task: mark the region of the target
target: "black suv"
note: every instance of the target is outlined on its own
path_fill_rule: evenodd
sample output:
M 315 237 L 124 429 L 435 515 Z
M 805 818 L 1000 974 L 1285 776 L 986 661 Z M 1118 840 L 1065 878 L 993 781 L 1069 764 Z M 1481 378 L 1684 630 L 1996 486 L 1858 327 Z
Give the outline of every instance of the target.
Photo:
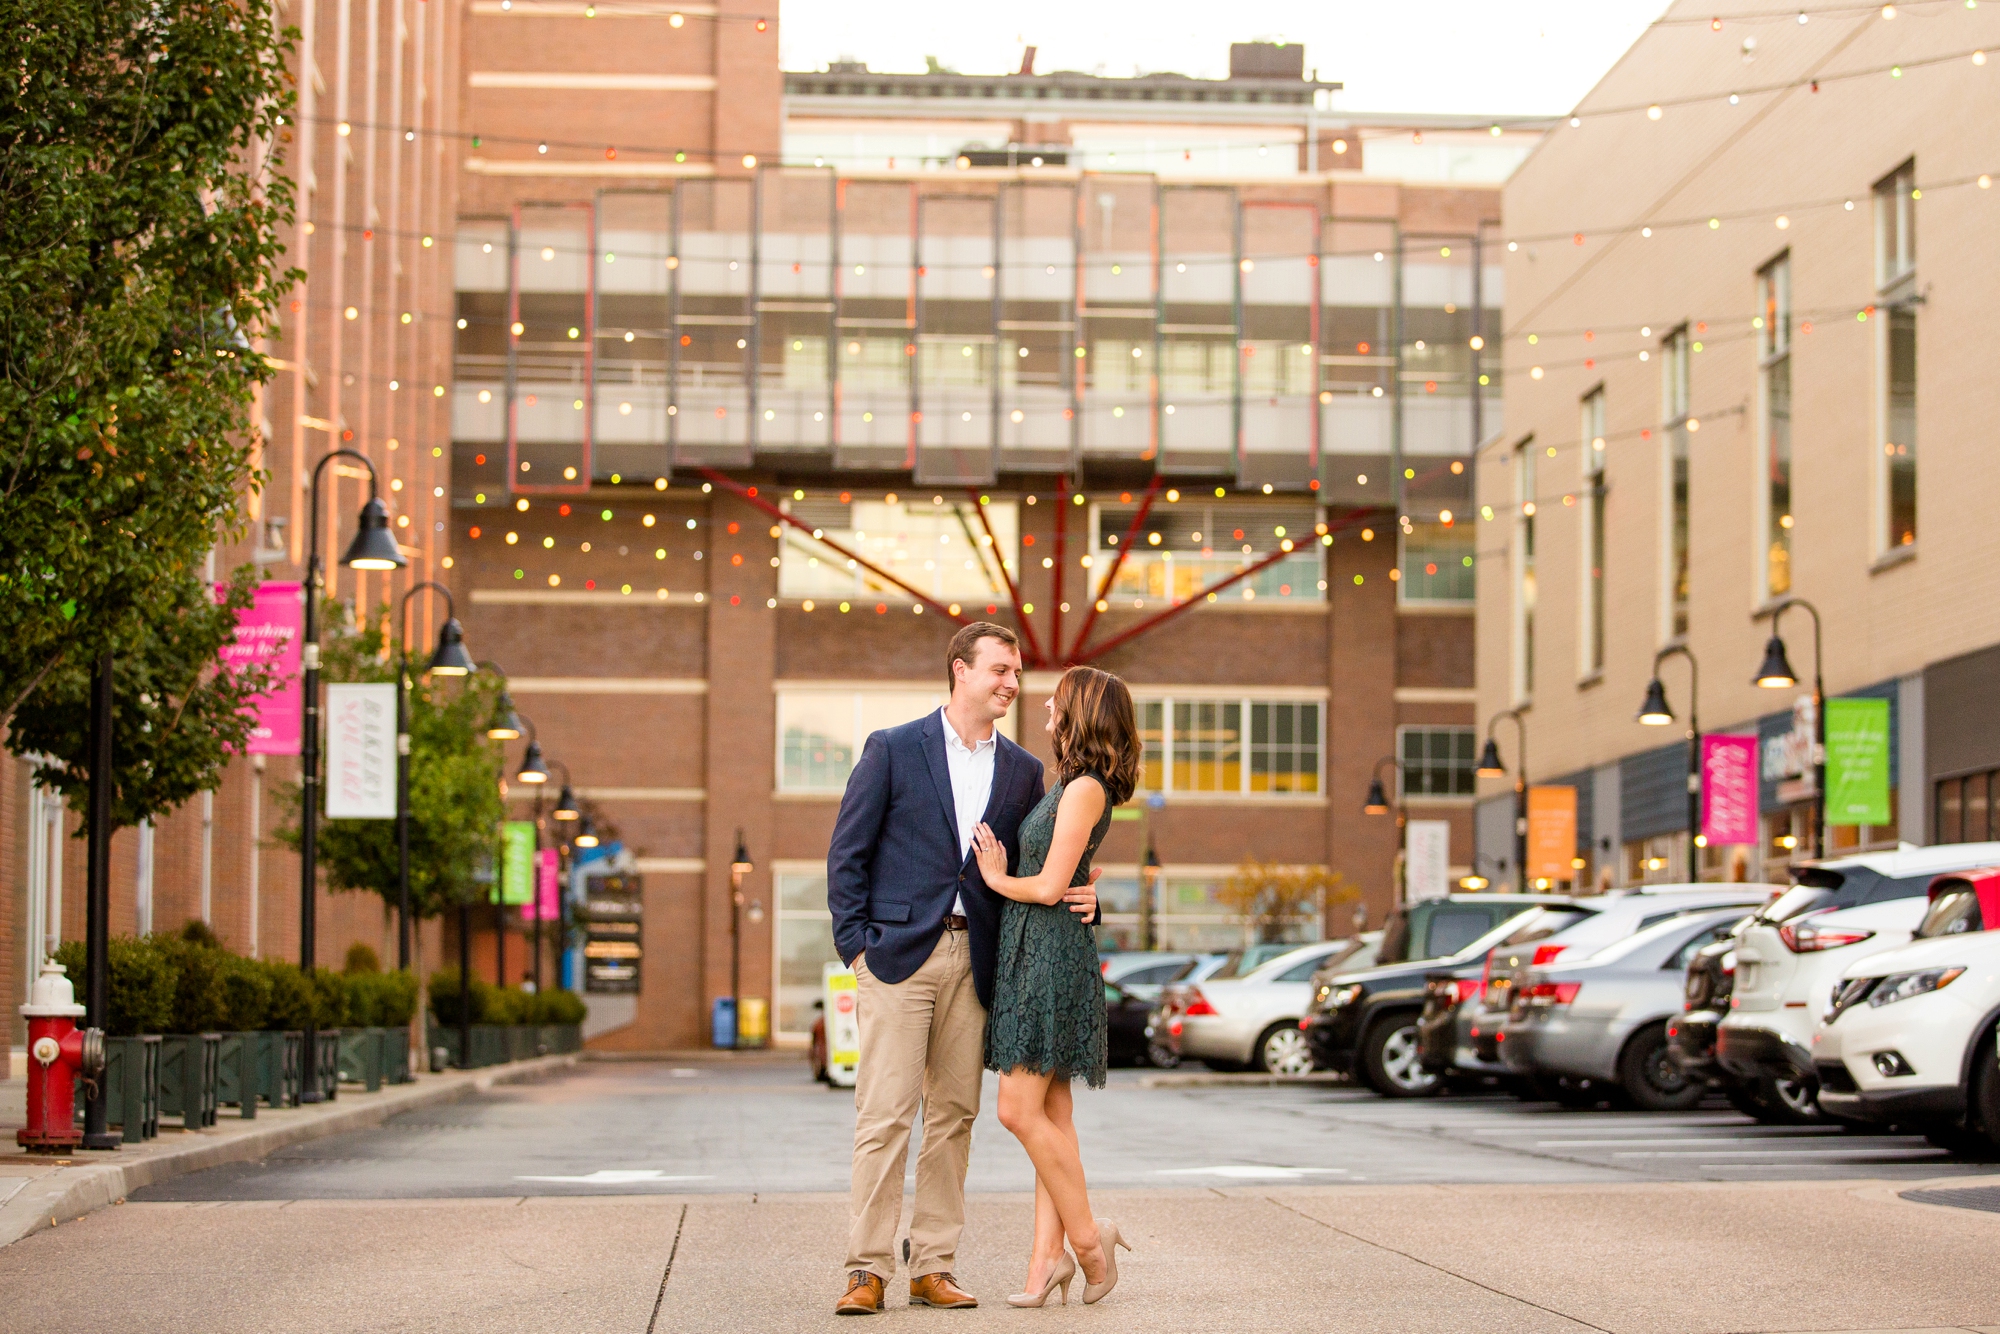
M 1563 896 L 1479 893 L 1421 901 L 1397 910 L 1388 920 L 1375 967 L 1334 977 L 1317 977 L 1304 1028 L 1317 1066 L 1354 1076 L 1387 1097 L 1423 1096 L 1435 1091 L 1439 1081 L 1419 1060 L 1417 1023 L 1425 1003 L 1425 974 L 1479 957 L 1495 931 L 1537 906 L 1570 902 Z

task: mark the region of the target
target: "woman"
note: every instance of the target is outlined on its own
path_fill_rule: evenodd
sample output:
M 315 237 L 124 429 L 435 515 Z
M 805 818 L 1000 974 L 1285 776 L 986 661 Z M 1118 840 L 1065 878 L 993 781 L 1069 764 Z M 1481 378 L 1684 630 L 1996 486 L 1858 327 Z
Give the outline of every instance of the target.
M 1091 667 L 1076 667 L 1063 675 L 1047 707 L 1058 781 L 1020 825 L 1019 874 L 1007 875 L 1007 852 L 983 822 L 975 832 L 974 848 L 985 883 L 1007 899 L 1001 923 L 994 1003 L 987 1025 L 985 1065 L 999 1073 L 999 1119 L 1022 1143 L 1037 1171 L 1035 1226 L 1026 1290 L 1007 1299 L 1012 1306 L 1040 1306 L 1059 1288 L 1064 1302 L 1079 1264 L 1085 1276 L 1084 1303 L 1099 1301 L 1117 1282 L 1115 1247 L 1125 1244 L 1114 1222 L 1092 1219 L 1073 1119 L 1070 1081 L 1080 1074 L 1094 1087 L 1104 1086 L 1106 1063 L 1105 1006 L 1094 932 L 1060 903 L 1065 890 L 1088 882 L 1092 858 L 1109 827 L 1114 807 L 1128 799 L 1138 782 L 1141 748 L 1131 696 L 1121 679 Z

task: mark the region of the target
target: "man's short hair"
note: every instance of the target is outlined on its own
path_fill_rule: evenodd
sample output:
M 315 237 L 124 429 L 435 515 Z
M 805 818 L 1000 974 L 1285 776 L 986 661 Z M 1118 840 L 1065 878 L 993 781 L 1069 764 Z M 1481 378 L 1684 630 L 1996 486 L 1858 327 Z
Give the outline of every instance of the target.
M 970 668 L 976 660 L 980 641 L 988 638 L 997 640 L 1019 653 L 1021 640 L 1013 630 L 998 624 L 987 622 L 972 622 L 959 629 L 950 641 L 946 667 L 948 692 L 956 686 L 954 663 L 963 660 Z

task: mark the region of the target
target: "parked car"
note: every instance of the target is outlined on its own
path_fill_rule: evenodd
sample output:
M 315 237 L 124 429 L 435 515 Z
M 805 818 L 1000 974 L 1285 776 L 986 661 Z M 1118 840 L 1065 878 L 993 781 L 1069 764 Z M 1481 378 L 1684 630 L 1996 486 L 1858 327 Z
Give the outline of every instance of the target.
M 1453 970 L 1478 960 L 1505 936 L 1515 920 L 1540 907 L 1572 903 L 1564 896 L 1479 893 L 1419 901 L 1394 911 L 1386 923 L 1375 967 L 1319 979 L 1304 1027 L 1315 1061 L 1322 1068 L 1353 1075 L 1386 1096 L 1422 1096 L 1436 1091 L 1439 1079 L 1418 1062 L 1417 1022 L 1423 1008 L 1426 973 Z
M 1151 1064 L 1160 1069 L 1175 1069 L 1180 1062 L 1179 1040 L 1181 1029 L 1178 1016 L 1185 1010 L 1189 991 L 1205 980 L 1230 980 L 1242 977 L 1270 959 L 1299 948 L 1298 943 L 1258 944 L 1218 954 L 1197 956 L 1182 972 L 1159 990 L 1147 1024 L 1148 1053 Z
M 1108 1063 L 1113 1066 L 1142 1066 L 1148 1064 L 1147 1043 L 1145 1032 L 1147 1019 L 1151 1006 L 1150 1000 L 1136 995 L 1115 982 L 1105 982 L 1104 986 L 1106 1010 Z
M 1828 1114 L 1857 1121 L 1898 1124 L 1922 1132 L 1936 1144 L 1958 1151 L 2000 1149 L 2000 1065 L 1995 1056 L 1995 1024 L 2000 1018 L 2000 929 L 2000 866 L 1938 877 L 1930 887 L 1928 909 L 1911 942 L 1850 963 L 1812 1040 L 1821 1106 Z
M 1117 983 L 1132 993 L 1149 999 L 1158 994 L 1158 989 L 1181 973 L 1200 956 L 1187 952 L 1132 951 L 1111 954 L 1102 958 L 1100 968 L 1105 981 Z
M 2000 842 L 1898 849 L 1798 867 L 1791 889 L 1753 916 L 1738 938 L 1731 1010 L 1717 1028 L 1716 1059 L 1726 1072 L 1748 1083 L 1748 1100 L 1762 1120 L 1793 1124 L 1818 1119 L 1816 1070 L 1810 1040 L 1841 973 L 1858 960 L 1907 943 L 1927 912 L 1927 888 L 1936 875 L 2000 863 Z
M 1722 1087 L 1738 1110 L 1755 1117 L 1761 1110 L 1754 1086 L 1727 1074 L 1715 1059 L 1716 1032 L 1723 1017 L 1727 1014 L 1734 982 L 1736 938 L 1752 919 L 1745 916 L 1724 936 L 1696 951 L 1690 959 L 1683 981 L 1683 1012 L 1667 1021 L 1669 1048 L 1687 1078 Z
M 1354 953 L 1357 941 L 1335 940 L 1295 948 L 1269 960 L 1239 978 L 1213 977 L 1183 992 L 1179 1012 L 1167 1021 L 1167 1032 L 1181 1059 L 1198 1059 L 1215 1069 L 1229 1071 L 1248 1069 L 1288 1076 L 1301 1076 L 1313 1070 L 1313 1060 L 1299 1025 L 1312 994 L 1311 978 L 1329 957 Z
M 1586 957 L 1645 928 L 1678 915 L 1720 906 L 1756 907 L 1783 892 L 1782 886 L 1732 883 L 1643 886 L 1580 899 L 1572 905 L 1548 906 L 1522 919 L 1504 941 L 1480 960 L 1451 971 L 1427 974 L 1424 1010 L 1419 1022 L 1420 1060 L 1432 1073 L 1487 1076 L 1507 1073 L 1496 1043 L 1508 1014 L 1515 980 L 1526 968 L 1547 964 L 1560 957 L 1570 960 Z
M 1706 1093 L 1706 1082 L 1690 1078 L 1671 1056 L 1666 1033 L 1667 1021 L 1681 1011 L 1686 964 L 1699 949 L 1724 937 L 1744 917 L 1742 905 L 1672 915 L 1578 959 L 1567 955 L 1521 971 L 1512 990 L 1509 1015 L 1498 1035 L 1498 1049 L 1508 1069 L 1522 1077 L 1597 1081 L 1616 1087 L 1637 1107 L 1649 1111 L 1681 1110 L 1696 1105 Z

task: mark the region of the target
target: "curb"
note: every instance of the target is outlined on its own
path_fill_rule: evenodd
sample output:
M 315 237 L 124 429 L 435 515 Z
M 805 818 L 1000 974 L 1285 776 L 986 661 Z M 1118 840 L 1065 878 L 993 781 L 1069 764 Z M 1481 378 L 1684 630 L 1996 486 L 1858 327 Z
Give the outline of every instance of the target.
M 0 1206 L 0 1247 L 123 1200 L 140 1187 L 226 1164 L 257 1160 L 290 1145 L 376 1125 L 404 1112 L 455 1102 L 471 1094 L 573 1068 L 579 1057 L 563 1053 L 456 1075 L 420 1076 L 414 1084 L 384 1087 L 378 1094 L 347 1092 L 325 1109 L 261 1109 L 258 1121 L 220 1120 L 215 1128 L 173 1137 L 185 1143 L 152 1142 L 133 1155 L 89 1162 L 78 1150 L 76 1164 L 30 1179 Z M 284 1117 L 278 1125 L 265 1118 Z

